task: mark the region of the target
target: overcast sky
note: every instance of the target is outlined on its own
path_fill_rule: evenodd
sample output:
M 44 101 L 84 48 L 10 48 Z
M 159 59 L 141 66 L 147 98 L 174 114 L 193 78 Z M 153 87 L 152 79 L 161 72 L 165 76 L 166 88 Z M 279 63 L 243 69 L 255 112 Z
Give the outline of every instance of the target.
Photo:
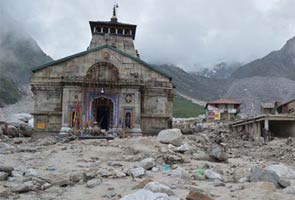
M 118 16 L 119 21 L 138 25 L 135 44 L 140 53 L 142 58 L 151 63 L 169 63 L 179 65 L 189 70 L 195 70 L 200 66 L 209 66 L 221 61 L 232 61 L 247 62 L 265 55 L 274 50 L 280 49 L 287 40 L 295 35 L 295 0 L 289 0 L 170 0 L 43 0 L 0 0 L 0 7 L 10 14 L 14 19 L 19 20 L 47 54 L 56 59 L 85 50 L 89 44 L 91 36 L 88 20 L 109 20 L 111 16 L 114 2 L 119 3 Z

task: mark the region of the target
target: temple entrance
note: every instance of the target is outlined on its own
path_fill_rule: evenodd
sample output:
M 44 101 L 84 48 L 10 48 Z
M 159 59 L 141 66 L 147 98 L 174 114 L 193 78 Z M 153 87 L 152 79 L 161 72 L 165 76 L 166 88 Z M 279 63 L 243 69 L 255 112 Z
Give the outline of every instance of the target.
M 112 127 L 113 121 L 113 104 L 112 100 L 104 97 L 99 97 L 93 101 L 93 111 L 94 121 L 98 123 L 98 126 L 102 129 L 108 130 Z

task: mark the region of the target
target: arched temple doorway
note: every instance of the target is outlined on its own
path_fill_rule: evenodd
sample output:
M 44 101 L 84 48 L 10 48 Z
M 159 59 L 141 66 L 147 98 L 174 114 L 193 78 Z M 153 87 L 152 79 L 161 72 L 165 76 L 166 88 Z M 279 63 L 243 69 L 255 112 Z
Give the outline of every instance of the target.
M 108 130 L 112 127 L 113 123 L 113 104 L 112 100 L 105 97 L 100 97 L 98 98 L 97 98 L 93 101 L 92 106 L 93 117 L 94 122 L 97 122 L 99 127 L 102 129 Z

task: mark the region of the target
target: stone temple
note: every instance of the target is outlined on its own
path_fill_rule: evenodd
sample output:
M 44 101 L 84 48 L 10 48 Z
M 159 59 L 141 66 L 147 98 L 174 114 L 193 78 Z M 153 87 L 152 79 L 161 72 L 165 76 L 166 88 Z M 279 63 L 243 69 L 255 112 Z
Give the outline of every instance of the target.
M 108 130 L 124 128 L 127 133 L 131 133 L 154 134 L 163 129 L 171 128 L 172 124 L 172 120 L 173 100 L 175 92 L 170 77 L 159 69 L 141 60 L 137 51 L 134 46 L 134 42 L 136 31 L 136 25 L 118 22 L 116 14 L 116 8 L 114 8 L 112 17 L 110 21 L 89 21 L 92 38 L 89 46 L 87 50 L 40 66 L 34 68 L 31 80 L 31 86 L 34 96 L 34 123 L 36 131 L 53 132 L 57 132 L 63 127 L 70 127 L 80 130 L 97 124 L 103 129 Z

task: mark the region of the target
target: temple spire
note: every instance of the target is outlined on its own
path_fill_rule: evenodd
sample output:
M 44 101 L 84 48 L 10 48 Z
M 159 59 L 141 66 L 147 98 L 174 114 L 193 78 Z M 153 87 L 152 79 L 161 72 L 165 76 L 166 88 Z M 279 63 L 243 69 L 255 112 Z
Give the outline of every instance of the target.
M 116 13 L 116 9 L 118 8 L 118 4 L 114 4 L 113 11 L 113 16 L 111 17 L 111 21 L 116 22 L 118 21 Z

